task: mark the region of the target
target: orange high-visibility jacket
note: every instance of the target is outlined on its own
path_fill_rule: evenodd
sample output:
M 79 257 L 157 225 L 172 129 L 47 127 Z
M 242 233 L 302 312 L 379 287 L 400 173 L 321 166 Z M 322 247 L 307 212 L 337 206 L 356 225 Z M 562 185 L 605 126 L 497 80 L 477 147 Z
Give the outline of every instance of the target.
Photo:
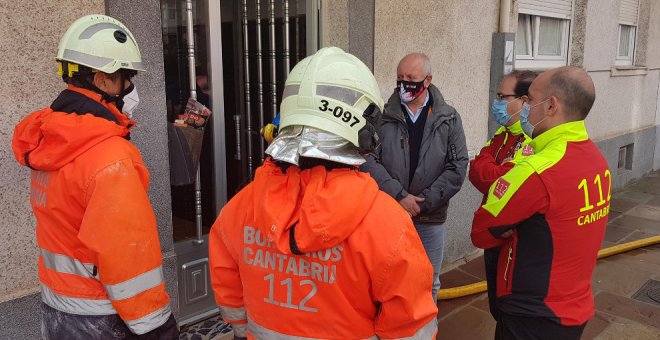
M 16 160 L 32 169 L 30 201 L 37 221 L 36 235 L 40 253 L 38 264 L 43 302 L 59 311 L 81 315 L 119 315 L 135 334 L 144 334 L 164 324 L 170 316 L 169 297 L 165 290 L 161 265 L 162 259 L 156 221 L 147 193 L 149 176 L 138 149 L 125 138 L 134 123 L 94 92 L 69 86 L 50 107 L 30 114 L 16 126 L 12 144 Z
M 209 247 L 212 285 L 217 303 L 225 320 L 231 323 L 237 335 L 246 335 L 251 339 L 282 339 L 290 337 L 297 339 L 432 339 L 437 331 L 437 307 L 431 295 L 433 270 L 410 218 L 396 201 L 382 191 L 368 174 L 348 169 L 329 170 L 320 166 L 305 170 L 290 166 L 285 172 L 268 159 L 257 171 L 253 182 L 236 195 L 224 208 L 211 230 Z

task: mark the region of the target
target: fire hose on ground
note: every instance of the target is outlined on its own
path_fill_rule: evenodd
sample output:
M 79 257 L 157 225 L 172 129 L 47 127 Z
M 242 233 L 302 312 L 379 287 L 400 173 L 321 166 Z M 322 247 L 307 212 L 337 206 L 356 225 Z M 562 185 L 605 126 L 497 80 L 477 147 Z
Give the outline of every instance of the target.
M 437 300 L 445 300 L 457 298 L 485 292 L 487 289 L 486 281 L 483 281 L 458 287 L 448 288 L 439 290 L 437 294 Z M 598 253 L 598 259 L 600 259 L 625 252 L 636 249 L 660 243 L 660 236 L 654 236 L 652 237 L 646 238 L 621 244 L 602 249 Z

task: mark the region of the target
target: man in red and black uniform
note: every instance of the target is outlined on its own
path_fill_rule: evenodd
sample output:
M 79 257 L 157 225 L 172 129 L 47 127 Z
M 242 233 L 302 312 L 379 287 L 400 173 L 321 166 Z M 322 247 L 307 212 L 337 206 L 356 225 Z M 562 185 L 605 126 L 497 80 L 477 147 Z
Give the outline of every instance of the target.
M 527 98 L 529 88 L 533 80 L 537 77 L 537 73 L 530 71 L 517 71 L 507 74 L 501 81 L 497 89 L 497 96 L 493 101 L 490 113 L 492 118 L 501 125 L 494 135 L 481 150 L 479 154 L 471 161 L 468 176 L 470 181 L 484 196 L 481 204 L 485 204 L 490 186 L 501 176 L 505 174 L 514 166 L 514 161 L 533 154 L 533 150 L 528 144 L 531 138 L 524 134 L 521 125 L 519 115 Z M 499 247 L 484 250 L 484 258 L 490 311 L 494 318 L 497 319 L 496 297 L 496 284 L 497 262 L 499 255 Z
M 563 67 L 542 73 L 532 84 L 529 90 L 529 101 L 524 104 L 520 116 L 522 129 L 533 139 L 530 143 L 536 153 L 521 160 L 491 186 L 486 202 L 475 214 L 472 229 L 472 241 L 479 248 L 500 247 L 500 253 L 497 274 L 497 308 L 499 312 L 496 333 L 496 339 L 579 339 L 587 322 L 594 314 L 594 304 L 591 286 L 591 278 L 605 230 L 609 208 L 611 177 L 606 161 L 597 147 L 589 138 L 583 123 L 595 100 L 595 90 L 592 80 L 583 69 L 572 67 Z

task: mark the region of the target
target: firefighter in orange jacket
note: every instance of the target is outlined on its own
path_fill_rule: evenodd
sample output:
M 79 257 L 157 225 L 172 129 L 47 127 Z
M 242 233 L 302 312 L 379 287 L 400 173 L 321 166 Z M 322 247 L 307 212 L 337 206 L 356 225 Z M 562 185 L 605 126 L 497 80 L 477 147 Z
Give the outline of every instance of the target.
M 49 107 L 31 114 L 21 121 L 15 129 L 12 145 L 16 159 L 32 170 L 30 199 L 37 222 L 36 233 L 40 254 L 38 264 L 42 295 L 42 335 L 48 339 L 178 339 L 178 329 L 170 309 L 161 267 L 162 259 L 155 217 L 147 194 L 149 174 L 136 147 L 128 141 L 130 129 L 135 124 L 130 117 L 139 100 L 131 78 L 143 69 L 139 49 L 132 34 L 121 22 L 103 15 L 89 15 L 74 21 L 60 41 L 57 58 L 60 74 L 68 86 Z
M 308 339 L 432 339 L 437 331 L 436 306 L 431 296 L 432 269 L 409 216 L 391 197 L 381 191 L 368 174 L 359 172 L 357 167 L 365 161 L 361 155 L 378 146 L 377 126 L 383 104 L 376 81 L 368 68 L 354 56 L 334 47 L 323 49 L 295 65 L 286 82 L 283 96 L 279 134 L 266 151 L 270 158 L 257 170 L 254 181 L 235 196 L 224 208 L 211 230 L 209 250 L 213 290 L 223 318 L 232 324 L 236 337 L 255 339 L 303 338 Z
M 490 112 L 493 119 L 501 126 L 481 150 L 479 154 L 471 161 L 468 176 L 470 181 L 484 196 L 481 204 L 485 204 L 490 186 L 501 176 L 507 173 L 514 165 L 515 160 L 533 154 L 533 150 L 529 143 L 531 138 L 523 133 L 519 115 L 522 109 L 524 102 L 527 98 L 530 85 L 537 75 L 534 71 L 520 71 L 516 70 L 505 76 L 501 81 L 497 89 L 497 97 L 493 101 Z M 484 250 L 484 256 L 490 312 L 497 320 L 496 297 L 496 283 L 497 261 L 499 254 L 499 247 Z

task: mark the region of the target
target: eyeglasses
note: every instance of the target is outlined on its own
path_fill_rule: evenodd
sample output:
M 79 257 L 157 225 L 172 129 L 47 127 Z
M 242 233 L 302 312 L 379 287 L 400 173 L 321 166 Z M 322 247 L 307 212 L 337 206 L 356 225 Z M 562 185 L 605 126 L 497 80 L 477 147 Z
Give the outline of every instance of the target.
M 507 94 L 497 93 L 496 96 L 498 100 L 503 100 L 505 98 L 509 97 L 513 97 L 517 98 L 520 97 L 515 94 Z

